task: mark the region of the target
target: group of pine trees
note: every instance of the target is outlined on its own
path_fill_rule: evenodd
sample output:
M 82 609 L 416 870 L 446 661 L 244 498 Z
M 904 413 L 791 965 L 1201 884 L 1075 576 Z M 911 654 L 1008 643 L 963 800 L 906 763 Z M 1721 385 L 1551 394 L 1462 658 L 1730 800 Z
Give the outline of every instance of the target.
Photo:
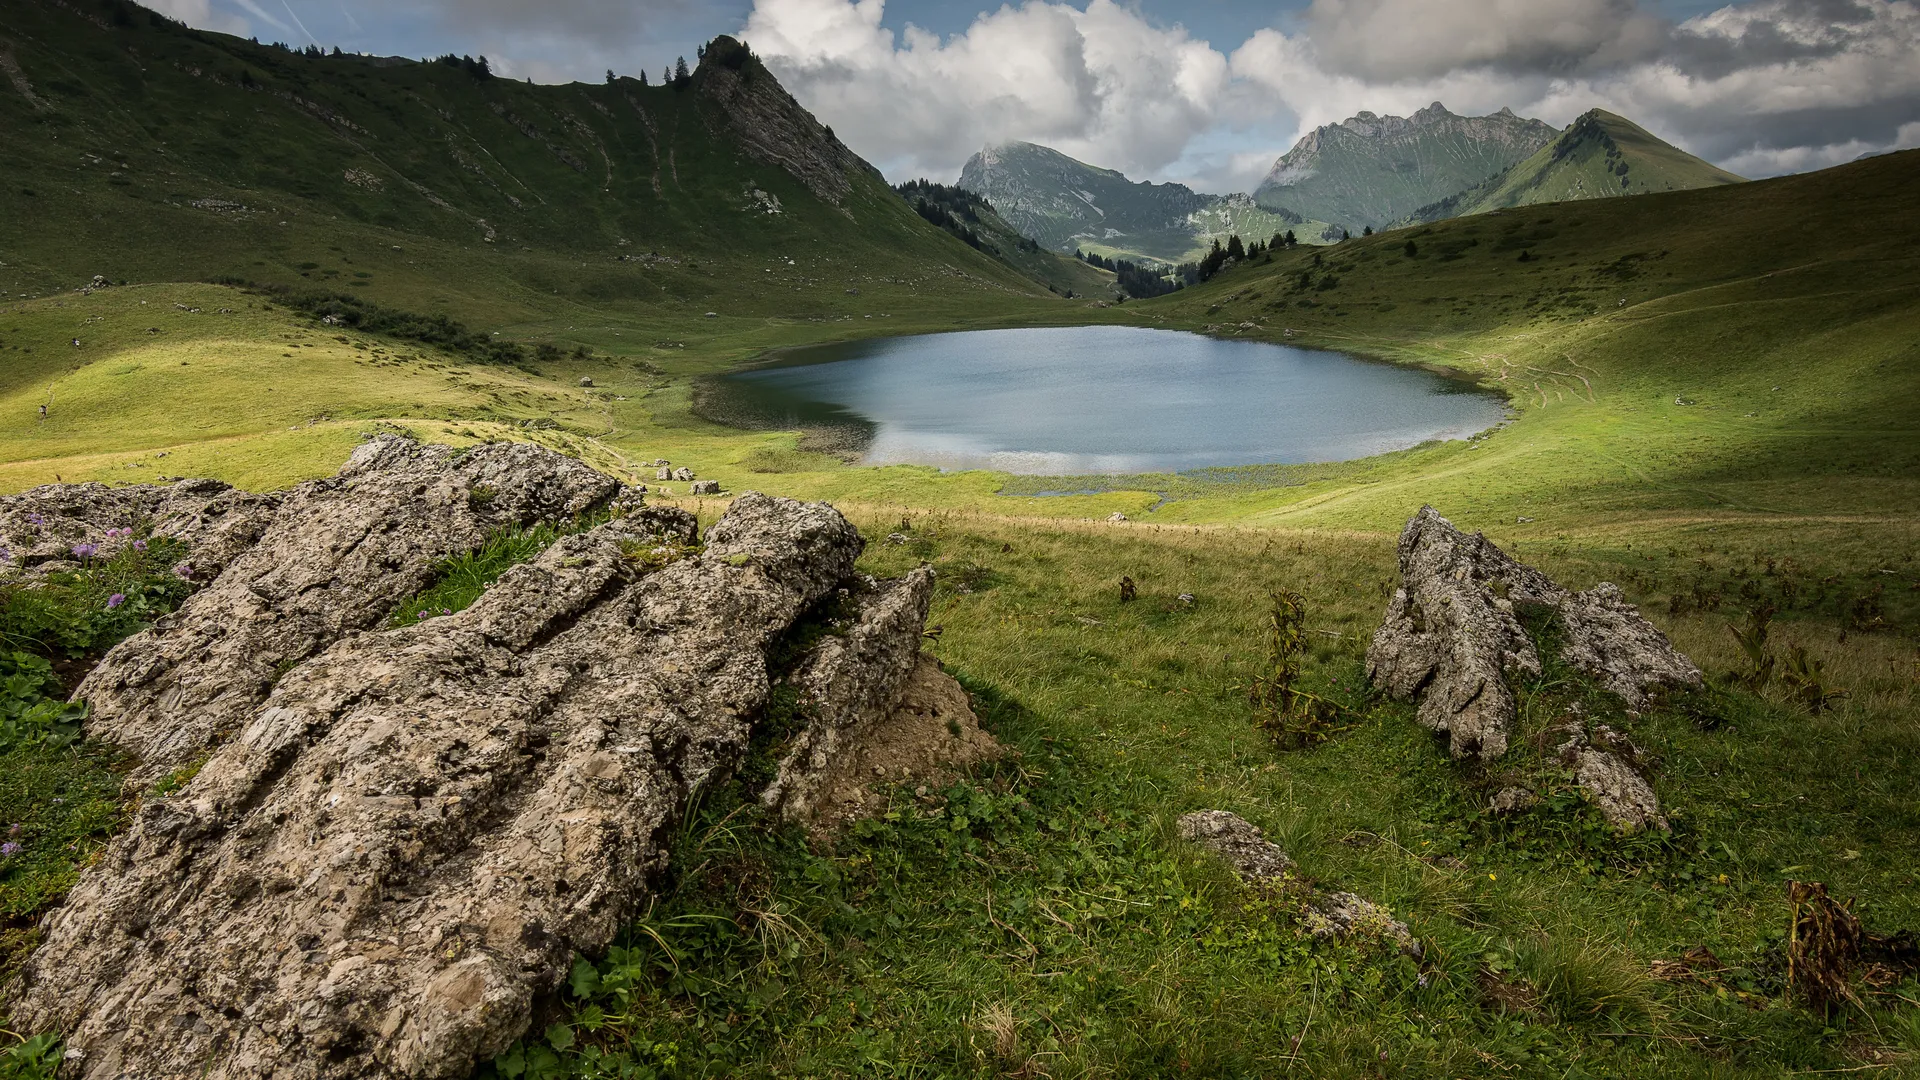
M 997 249 L 982 238 L 977 227 L 982 224 L 980 214 L 984 201 L 981 196 L 961 188 L 921 179 L 897 185 L 894 190 L 911 204 L 922 218 L 948 232 L 977 250 L 998 255 Z M 1020 243 L 1021 250 L 1038 250 L 1038 244 L 1023 237 Z
M 1270 261 L 1272 251 L 1294 248 L 1299 243 L 1292 229 L 1276 234 L 1267 241 L 1246 245 L 1237 234 L 1231 234 L 1224 245 L 1216 238 L 1207 254 L 1200 260 L 1171 266 L 1105 258 L 1095 253 L 1076 250 L 1076 256 L 1090 265 L 1115 273 L 1121 287 L 1131 298 L 1142 299 L 1162 295 L 1209 280 L 1225 269 L 1237 263 L 1259 259 Z

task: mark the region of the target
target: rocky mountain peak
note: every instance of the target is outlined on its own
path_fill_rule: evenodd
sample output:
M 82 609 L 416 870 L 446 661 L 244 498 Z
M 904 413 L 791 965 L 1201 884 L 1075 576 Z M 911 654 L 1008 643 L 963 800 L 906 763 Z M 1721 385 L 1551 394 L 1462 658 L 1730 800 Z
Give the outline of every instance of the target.
M 1539 121 L 1516 116 L 1510 109 L 1479 117 L 1457 115 L 1436 100 L 1407 118 L 1361 110 L 1342 122 L 1322 126 L 1307 134 L 1279 159 L 1255 194 L 1260 206 L 1357 229 L 1367 226 L 1379 227 L 1508 168 L 1553 139 L 1556 129 Z
M 754 159 L 790 172 L 823 200 L 839 206 L 852 189 L 852 179 L 864 172 L 877 178 L 881 174 L 838 139 L 836 135 L 799 104 L 743 42 L 724 35 L 713 39 L 706 47 L 693 83 L 700 94 L 721 108 L 741 150 Z

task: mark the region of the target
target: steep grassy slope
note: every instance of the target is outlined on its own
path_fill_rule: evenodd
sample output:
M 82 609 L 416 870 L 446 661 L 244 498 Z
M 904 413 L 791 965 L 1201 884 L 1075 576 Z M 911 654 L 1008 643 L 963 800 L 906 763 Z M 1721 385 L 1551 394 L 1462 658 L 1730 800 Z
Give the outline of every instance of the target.
M 0 139 L 9 148 L 7 187 L 0 194 L 0 286 L 16 297 L 81 284 L 97 273 L 113 280 L 191 280 L 222 276 L 344 289 L 387 302 L 499 323 L 574 304 L 684 317 L 704 312 L 821 316 L 862 312 L 844 291 L 857 276 L 863 297 L 889 291 L 874 280 L 935 271 L 962 292 L 994 291 L 1015 299 L 1038 292 L 1029 281 L 922 222 L 871 170 L 793 101 L 741 45 L 720 38 L 687 85 L 643 87 L 631 79 L 604 85 L 533 86 L 485 76 L 461 64 L 373 64 L 359 57 L 307 55 L 187 29 L 121 0 L 25 0 L 12 6 L 0 43 L 19 75 L 0 89 Z M 772 289 L 736 287 L 777 261 L 797 270 Z
M 1664 142 L 1625 118 L 1596 108 L 1581 116 L 1553 142 L 1496 176 L 1412 213 L 1412 220 L 1429 221 L 1508 207 L 1738 184 L 1743 179 Z
M 1359 235 L 1365 227 L 1379 228 L 1404 217 L 1414 210 L 1502 172 L 1554 139 L 1555 129 L 1541 121 L 1518 117 L 1507 109 L 1482 117 L 1457 116 L 1437 101 L 1408 118 L 1361 113 L 1341 123 L 1323 126 L 1308 134 L 1279 159 L 1254 195 L 1261 206 L 1327 221 Z

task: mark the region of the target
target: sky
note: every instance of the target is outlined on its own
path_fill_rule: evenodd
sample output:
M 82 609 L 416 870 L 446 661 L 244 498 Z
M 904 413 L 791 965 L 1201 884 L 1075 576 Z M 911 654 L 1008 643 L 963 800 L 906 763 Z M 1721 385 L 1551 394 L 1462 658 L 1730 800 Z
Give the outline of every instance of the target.
M 485 54 L 500 73 L 544 83 L 661 71 L 717 33 L 742 36 L 802 103 L 891 179 L 955 180 L 966 158 L 983 146 L 1013 140 L 1034 141 L 1137 179 L 1179 181 L 1209 192 L 1250 191 L 1300 135 L 1360 111 L 1404 115 L 1438 100 L 1457 113 L 1478 115 L 1506 107 L 1561 127 L 1593 106 L 1620 113 L 1685 149 L 1749 178 L 1816 169 L 1891 149 L 1920 146 L 1920 0 L 1754 0 L 1726 5 L 1698 0 L 1134 0 L 1032 0 L 995 6 L 934 0 L 142 0 L 190 25 L 260 38 L 386 55 Z

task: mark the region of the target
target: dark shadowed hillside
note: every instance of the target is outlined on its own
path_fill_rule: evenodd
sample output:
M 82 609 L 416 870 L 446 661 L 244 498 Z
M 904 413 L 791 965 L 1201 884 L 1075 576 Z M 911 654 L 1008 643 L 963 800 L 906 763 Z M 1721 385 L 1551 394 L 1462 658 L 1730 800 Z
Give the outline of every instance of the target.
M 8 148 L 7 188 L 0 195 L 0 240 L 8 265 L 0 285 L 17 294 L 79 284 L 96 273 L 115 281 L 223 277 L 330 285 L 412 304 L 454 276 L 466 291 L 671 305 L 701 304 L 776 260 L 813 271 L 753 295 L 761 308 L 811 307 L 843 295 L 849 277 L 932 275 L 962 289 L 1034 293 L 1033 284 L 924 222 L 862 161 L 797 104 L 742 44 L 716 38 L 688 79 L 650 86 L 626 77 L 601 84 L 538 86 L 494 77 L 479 58 L 416 62 L 294 50 L 193 30 L 122 0 L 17 0 L 0 32 L 0 139 Z

